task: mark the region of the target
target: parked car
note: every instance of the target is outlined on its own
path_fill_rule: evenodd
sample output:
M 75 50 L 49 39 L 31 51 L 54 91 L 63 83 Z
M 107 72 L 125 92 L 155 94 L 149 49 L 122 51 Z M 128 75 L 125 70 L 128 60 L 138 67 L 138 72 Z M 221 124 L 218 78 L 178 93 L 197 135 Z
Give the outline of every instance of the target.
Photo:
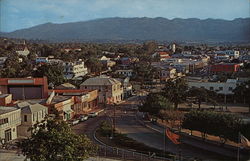
M 79 120 L 69 120 L 68 122 L 70 126 L 71 126 L 75 125 L 79 123 Z
M 79 117 L 79 121 L 84 121 L 88 120 L 88 115 L 82 115 Z
M 87 115 L 90 117 L 95 117 L 99 114 L 96 112 L 92 112 Z

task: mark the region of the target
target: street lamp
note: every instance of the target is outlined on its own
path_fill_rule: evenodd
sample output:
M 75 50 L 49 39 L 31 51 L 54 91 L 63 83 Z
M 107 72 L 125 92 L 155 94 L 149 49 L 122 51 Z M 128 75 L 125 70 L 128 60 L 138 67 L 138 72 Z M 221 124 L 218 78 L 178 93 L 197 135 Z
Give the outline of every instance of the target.
M 113 103 L 113 110 L 114 114 L 113 112 L 112 126 L 111 136 L 110 139 L 113 139 L 115 131 L 115 127 L 116 127 L 115 123 L 116 111 L 116 103 Z

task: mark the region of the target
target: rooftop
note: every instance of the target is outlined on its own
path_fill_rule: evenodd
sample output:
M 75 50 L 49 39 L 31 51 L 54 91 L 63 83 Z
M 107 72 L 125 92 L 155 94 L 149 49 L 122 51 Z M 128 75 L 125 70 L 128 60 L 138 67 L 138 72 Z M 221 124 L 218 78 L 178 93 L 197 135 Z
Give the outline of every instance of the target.
M 34 105 L 29 105 L 22 108 L 21 107 L 22 112 L 29 113 L 34 113 L 42 110 L 47 109 L 47 107 L 40 104 L 32 104 Z
M 12 94 L 0 94 L 0 98 L 4 98 Z
M 0 106 L 0 114 L 3 114 L 8 113 L 14 111 L 19 109 L 15 107 L 12 107 Z
M 58 103 L 68 100 L 72 98 L 72 96 L 54 96 L 52 100 L 51 104 L 55 104 Z
M 108 85 L 120 84 L 122 83 L 117 80 L 116 79 L 105 76 L 100 76 L 98 77 L 90 78 L 85 81 L 80 85 L 84 85 L 82 86 L 87 85 L 95 85 L 99 86 Z

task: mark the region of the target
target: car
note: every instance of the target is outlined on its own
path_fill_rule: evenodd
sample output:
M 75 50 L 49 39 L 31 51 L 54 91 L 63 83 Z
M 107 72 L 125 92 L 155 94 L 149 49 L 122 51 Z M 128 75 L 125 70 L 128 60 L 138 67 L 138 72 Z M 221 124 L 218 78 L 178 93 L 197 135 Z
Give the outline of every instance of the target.
M 95 117 L 99 114 L 96 112 L 92 112 L 87 115 L 90 117 Z
M 79 120 L 69 120 L 68 122 L 70 126 L 71 126 L 75 125 L 79 123 Z
M 84 121 L 88 120 L 88 115 L 82 115 L 79 117 L 79 121 Z

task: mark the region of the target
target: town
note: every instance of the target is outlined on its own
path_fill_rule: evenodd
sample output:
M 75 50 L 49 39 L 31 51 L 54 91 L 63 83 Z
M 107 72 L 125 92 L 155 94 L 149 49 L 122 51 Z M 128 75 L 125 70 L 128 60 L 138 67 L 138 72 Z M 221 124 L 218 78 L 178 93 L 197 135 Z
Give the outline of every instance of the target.
M 155 41 L 149 41 L 142 43 L 50 43 L 20 39 L 3 38 L 0 41 L 0 76 L 0 156 L 8 157 L 9 151 L 25 155 L 32 160 L 37 160 L 37 155 L 48 160 L 42 146 L 48 145 L 47 150 L 59 149 L 51 159 L 57 160 L 61 157 L 67 158 L 68 151 L 64 147 L 73 143 L 78 150 L 73 151 L 81 156 L 75 157 L 97 156 L 127 160 L 210 160 L 214 159 L 223 160 L 236 160 L 237 156 L 244 160 L 249 159 L 250 131 L 250 45 L 222 45 L 171 43 L 159 43 Z M 79 138 L 83 133 L 84 139 Z M 80 146 L 84 147 L 82 152 Z

